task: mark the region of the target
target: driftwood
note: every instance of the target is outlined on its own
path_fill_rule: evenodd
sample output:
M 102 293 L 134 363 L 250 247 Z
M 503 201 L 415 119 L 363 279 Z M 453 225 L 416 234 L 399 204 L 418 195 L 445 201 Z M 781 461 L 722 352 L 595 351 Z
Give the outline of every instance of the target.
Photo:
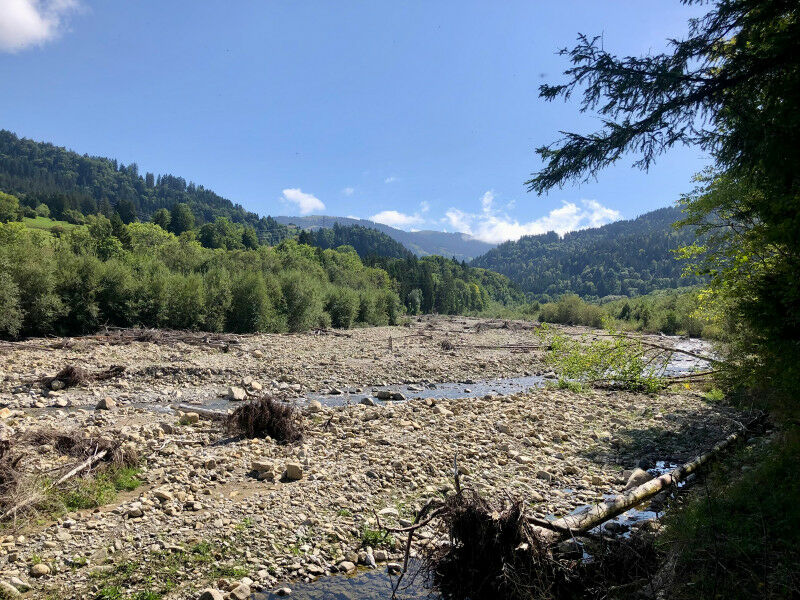
M 208 409 L 187 404 L 179 404 L 176 409 L 186 412 L 193 412 L 204 418 L 216 421 L 225 421 L 229 416 L 227 412 Z
M 520 516 L 530 529 L 531 534 L 535 534 L 534 540 L 543 549 L 554 546 L 563 540 L 576 537 L 583 537 L 606 541 L 610 538 L 590 530 L 642 503 L 660 492 L 677 484 L 708 462 L 718 454 L 738 441 L 746 434 L 749 428 L 740 424 L 740 429 L 715 445 L 712 449 L 698 456 L 693 460 L 610 501 L 598 504 L 581 514 L 567 516 L 551 521 L 521 513 Z M 382 524 L 378 514 L 374 513 L 379 528 L 387 533 L 407 534 L 403 567 L 398 580 L 393 587 L 393 599 L 406 572 L 407 572 L 414 534 L 421 528 L 429 524 L 437 517 L 446 518 L 447 501 L 431 500 L 418 512 L 412 524 L 406 527 L 389 527 Z M 462 493 L 458 475 L 457 463 L 453 462 L 457 498 Z
M 310 331 L 309 334 L 315 336 L 328 335 L 332 335 L 336 337 L 340 337 L 351 338 L 352 334 L 337 330 L 328 328 L 318 328 Z
M 91 456 L 61 477 L 47 488 L 49 490 L 64 483 L 78 474 L 87 469 L 91 469 L 93 465 L 103 459 L 109 450 L 103 450 Z M 0 522 L 15 515 L 20 511 L 36 501 L 37 495 L 31 495 L 13 506 L 0 516 Z
M 554 520 L 549 524 L 553 530 L 561 530 L 561 535 L 582 534 L 640 504 L 664 490 L 676 485 L 711 459 L 718 453 L 735 443 L 747 432 L 746 428 L 742 428 L 714 446 L 711 450 L 700 455 L 693 460 L 673 470 L 647 482 L 612 500 L 595 505 L 589 510 L 581 514 L 571 515 Z

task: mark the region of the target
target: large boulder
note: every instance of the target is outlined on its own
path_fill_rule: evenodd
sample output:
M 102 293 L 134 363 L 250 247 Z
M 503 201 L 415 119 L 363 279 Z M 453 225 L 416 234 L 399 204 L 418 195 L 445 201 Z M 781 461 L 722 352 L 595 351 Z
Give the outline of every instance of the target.
M 653 475 L 646 471 L 639 468 L 635 468 L 629 477 L 625 486 L 625 490 L 629 490 L 637 487 L 653 479 Z
M 246 399 L 247 395 L 245 389 L 235 386 L 229 387 L 227 396 L 229 400 L 234 401 L 242 401 Z
M 285 476 L 287 480 L 293 481 L 302 479 L 303 475 L 303 469 L 301 464 L 297 462 L 287 462 L 285 469 Z

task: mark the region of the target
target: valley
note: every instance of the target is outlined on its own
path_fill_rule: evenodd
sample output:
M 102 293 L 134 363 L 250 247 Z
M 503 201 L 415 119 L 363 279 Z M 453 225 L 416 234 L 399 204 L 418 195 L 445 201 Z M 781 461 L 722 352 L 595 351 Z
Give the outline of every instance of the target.
M 533 322 L 421 316 L 404 327 L 376 327 L 341 331 L 227 336 L 222 346 L 212 335 L 178 338 L 127 340 L 114 333 L 67 339 L 34 339 L 0 346 L 4 376 L 1 389 L 4 437 L 21 441 L 32 431 L 57 431 L 117 440 L 139 457 L 137 476 L 141 485 L 97 506 L 51 514 L 41 513 L 7 523 L 0 537 L 0 580 L 30 591 L 36 597 L 96 598 L 106 590 L 194 597 L 207 587 L 236 599 L 336 573 L 349 573 L 373 558 L 383 574 L 403 557 L 402 539 L 379 540 L 375 512 L 386 522 L 403 524 L 424 501 L 453 489 L 452 462 L 457 457 L 461 483 L 489 496 L 523 497 L 535 516 L 561 515 L 623 489 L 636 466 L 651 468 L 660 460 L 680 464 L 732 432 L 734 411 L 692 390 L 675 388 L 653 395 L 615 390 L 570 391 L 541 386 L 507 393 L 477 392 L 480 381 L 548 375 Z M 302 443 L 281 445 L 268 438 L 248 440 L 226 434 L 219 423 L 192 411 L 192 406 L 228 410 L 242 403 L 229 398 L 255 396 L 268 392 L 298 405 L 307 429 Z M 121 376 L 55 391 L 37 383 L 70 364 L 93 373 L 124 364 Z M 72 461 L 48 445 L 25 450 L 24 469 L 37 473 L 60 472 Z M 460 382 L 460 392 L 433 399 L 423 392 L 429 385 Z M 379 400 L 373 390 L 388 385 L 409 395 L 405 400 Z M 567 335 L 593 335 L 587 328 L 562 328 Z M 435 544 L 440 532 L 421 537 L 418 544 Z

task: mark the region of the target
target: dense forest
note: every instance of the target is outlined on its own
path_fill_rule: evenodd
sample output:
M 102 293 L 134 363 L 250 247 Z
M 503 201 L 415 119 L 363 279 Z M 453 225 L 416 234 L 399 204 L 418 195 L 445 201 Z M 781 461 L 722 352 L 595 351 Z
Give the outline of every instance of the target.
M 620 221 L 597 228 L 567 233 L 561 238 L 555 232 L 539 235 L 522 237 L 517 241 L 506 242 L 473 261 L 472 265 L 503 273 L 539 301 L 548 301 L 566 293 L 574 293 L 585 298 L 600 298 L 611 295 L 638 296 L 657 290 L 695 285 L 701 281 L 697 276 L 682 277 L 683 266 L 676 259 L 675 250 L 696 241 L 692 228 L 676 229 L 672 226 L 682 216 L 678 208 L 663 208 L 643 215 L 634 220 Z
M 321 228 L 301 231 L 298 237 L 298 242 L 326 249 L 347 245 L 353 247 L 362 259 L 372 256 L 380 256 L 388 258 L 407 258 L 414 255 L 401 244 L 386 234 L 375 229 L 357 225 L 342 226 L 335 222 L 332 228 Z
M 111 218 L 115 211 L 125 223 L 149 219 L 160 209 L 171 211 L 180 203 L 189 207 L 198 226 L 216 221 L 221 216 L 238 225 L 252 227 L 260 243 L 277 244 L 291 235 L 289 229 L 269 217 L 261 217 L 201 186 L 172 175 L 140 174 L 136 163 L 125 165 L 113 159 L 84 155 L 50 144 L 21 138 L 6 130 L 0 130 L 0 190 L 18 196 L 23 206 L 33 209 L 42 204 L 48 207 L 51 215 L 58 220 L 75 221 L 80 220 L 80 216 L 99 213 Z
M 309 216 L 274 216 L 275 220 L 286 225 L 292 225 L 305 229 L 330 228 L 337 224 L 343 226 L 357 225 L 378 230 L 404 245 L 408 249 L 418 256 L 439 255 L 468 261 L 483 254 L 496 245 L 476 239 L 465 233 L 424 230 L 418 231 L 406 231 L 368 220 L 346 217 L 323 215 L 311 215 Z
M 157 222 L 124 224 L 116 212 L 111 220 L 101 214 L 83 216 L 84 224 L 65 223 L 37 228 L 40 222 L 54 223 L 44 216 L 19 222 L 23 209 L 15 196 L 0 192 L 0 337 L 89 333 L 104 325 L 161 327 L 241 332 L 272 331 L 299 331 L 315 327 L 396 324 L 400 315 L 432 311 L 450 314 L 481 311 L 492 303 L 509 304 L 523 299 L 506 277 L 439 257 L 417 258 L 408 252 L 404 259 L 371 256 L 369 265 L 364 263 L 350 244 L 326 249 L 287 239 L 274 246 L 242 243 L 242 231 L 224 217 L 177 235 Z M 363 230 L 353 240 L 357 242 L 368 230 Z

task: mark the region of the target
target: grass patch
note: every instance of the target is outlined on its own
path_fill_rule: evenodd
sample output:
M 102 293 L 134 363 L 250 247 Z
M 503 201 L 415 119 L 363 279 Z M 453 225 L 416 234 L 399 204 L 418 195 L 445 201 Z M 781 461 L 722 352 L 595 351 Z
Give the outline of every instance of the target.
M 119 592 L 121 596 L 108 596 L 113 598 L 117 597 L 132 598 L 136 600 L 159 600 L 186 582 L 186 571 L 199 566 L 203 566 L 204 579 L 211 581 L 224 577 L 239 579 L 249 574 L 249 570 L 236 564 L 220 564 L 219 560 L 232 559 L 230 549 L 208 541 L 202 541 L 188 548 L 180 550 L 164 550 L 150 553 L 147 559 L 141 562 L 127 561 L 119 563 L 113 571 L 99 574 L 95 577 L 103 583 L 102 591 Z M 98 594 L 97 599 L 107 598 Z
M 363 548 L 368 546 L 373 548 L 382 547 L 392 547 L 394 543 L 393 537 L 380 530 L 375 530 L 370 528 L 366 525 L 364 525 L 361 532 L 361 544 Z
M 675 572 L 679 574 L 670 593 L 670 598 L 683 599 L 695 598 L 762 599 L 795 598 L 800 596 L 800 517 L 800 427 L 794 426 L 767 445 L 746 448 L 716 465 L 703 484 L 681 508 L 668 514 L 665 522 L 666 531 L 661 542 L 663 551 L 676 561 Z
M 34 218 L 27 217 L 22 219 L 22 223 L 28 228 L 49 231 L 54 227 L 59 227 L 65 230 L 74 229 L 77 225 L 64 221 L 55 220 L 47 217 L 38 216 Z
M 109 504 L 115 500 L 118 492 L 135 490 L 142 484 L 138 477 L 140 469 L 136 467 L 112 467 L 93 476 L 77 480 L 65 489 L 53 490 L 53 502 L 57 507 L 60 503 L 66 511 L 90 509 Z

